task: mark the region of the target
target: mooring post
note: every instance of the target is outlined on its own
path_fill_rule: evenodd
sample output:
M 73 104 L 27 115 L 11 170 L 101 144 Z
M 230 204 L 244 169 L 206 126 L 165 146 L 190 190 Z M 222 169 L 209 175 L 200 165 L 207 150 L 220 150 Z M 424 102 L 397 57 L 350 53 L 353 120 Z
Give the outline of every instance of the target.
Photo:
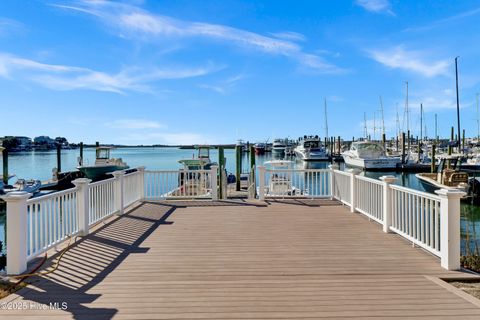
M 61 145 L 59 144 L 57 144 L 56 157 L 57 155 L 57 170 L 59 174 L 62 170 L 61 165 Z
M 405 164 L 405 146 L 406 140 L 405 142 L 406 136 L 404 132 L 402 132 L 402 164 Z
M 249 189 L 253 184 L 253 190 L 251 194 L 252 194 L 253 198 L 256 198 L 256 160 L 255 156 L 254 147 L 252 146 L 250 146 L 250 168 L 251 172 L 250 174 L 253 180 L 254 181 L 250 181 L 250 184 Z
M 223 183 L 223 175 L 225 168 L 224 148 L 223 147 L 219 147 L 218 150 L 219 162 L 218 160 L 219 170 L 219 199 L 224 199 L 225 195 L 224 196 Z
M 410 130 L 408 130 L 407 133 L 407 153 L 410 154 L 411 148 L 411 141 Z
M 78 218 L 78 230 L 80 235 L 84 236 L 88 235 L 89 231 L 89 183 L 93 180 L 85 178 L 81 178 L 71 181 L 77 189 L 77 204 L 76 206 Z
M 8 184 L 8 170 L 9 172 L 8 165 L 8 151 L 7 149 L 3 149 L 2 153 L 3 169 L 3 182 L 4 184 Z
M 390 184 L 394 183 L 397 179 L 394 175 L 390 175 L 380 177 L 380 180 L 383 181 L 383 230 L 386 234 L 390 232 L 390 228 L 392 224 L 392 212 L 391 191 Z
M 235 147 L 236 155 L 236 191 L 240 191 L 241 187 L 241 178 L 242 160 L 242 154 L 240 145 Z
M 6 203 L 6 232 L 7 252 L 7 267 L 6 265 L 7 274 L 14 275 L 20 274 L 26 271 L 27 267 L 27 200 L 33 195 L 23 191 L 13 191 L 2 197 L 2 198 Z
M 436 151 L 436 145 L 434 144 L 432 145 L 432 149 L 431 166 L 431 173 L 435 173 L 436 169 L 435 161 Z
M 212 165 L 211 168 L 211 174 L 210 172 L 211 181 L 212 197 L 212 201 L 214 201 L 218 200 L 218 166 L 214 165 Z
M 440 243 L 441 265 L 444 268 L 448 270 L 460 270 L 460 199 L 465 195 L 464 191 L 441 189 L 434 192 L 440 196 Z
M 79 165 L 82 166 L 83 166 L 83 161 L 84 157 L 83 153 L 84 149 L 84 145 L 83 142 L 80 142 L 79 146 L 80 148 L 80 156 Z
M 463 153 L 464 155 L 465 151 L 465 129 L 463 129 L 462 134 L 462 149 L 461 153 Z

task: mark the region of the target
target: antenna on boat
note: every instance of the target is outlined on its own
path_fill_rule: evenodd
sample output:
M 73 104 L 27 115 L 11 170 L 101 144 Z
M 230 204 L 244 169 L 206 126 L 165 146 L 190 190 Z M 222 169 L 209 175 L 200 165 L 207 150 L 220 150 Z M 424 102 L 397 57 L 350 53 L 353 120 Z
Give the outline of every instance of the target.
M 325 136 L 328 138 L 329 137 L 328 132 L 328 128 L 327 111 L 327 101 L 325 96 L 324 103 L 324 108 L 325 124 Z
M 456 83 L 456 92 L 457 112 L 457 126 L 458 134 L 457 139 L 458 145 L 459 151 L 461 147 L 460 140 L 461 138 L 460 133 L 460 112 L 459 97 L 458 78 L 458 63 L 457 65 L 458 55 L 455 59 L 455 63 Z

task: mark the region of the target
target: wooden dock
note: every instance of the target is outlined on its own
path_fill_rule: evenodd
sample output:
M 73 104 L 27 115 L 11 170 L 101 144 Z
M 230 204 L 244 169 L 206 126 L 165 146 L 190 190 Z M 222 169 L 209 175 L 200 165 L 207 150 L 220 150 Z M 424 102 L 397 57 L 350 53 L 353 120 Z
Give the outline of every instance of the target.
M 198 201 L 144 203 L 124 216 L 111 218 L 107 223 L 96 228 L 91 234 L 75 243 L 65 255 L 59 269 L 48 277 L 32 279 L 33 284 L 0 301 L 4 304 L 10 302 L 27 310 L 0 310 L 0 318 L 77 319 L 334 319 L 342 318 L 369 319 L 480 319 L 480 303 L 443 283 L 439 278 L 464 276 L 466 274 L 442 270 L 437 258 L 412 245 L 398 235 L 383 233 L 379 225 L 333 201 L 325 200 L 292 200 L 282 202 L 254 203 L 239 200 L 220 202 Z M 67 302 L 67 310 L 36 310 L 42 305 Z

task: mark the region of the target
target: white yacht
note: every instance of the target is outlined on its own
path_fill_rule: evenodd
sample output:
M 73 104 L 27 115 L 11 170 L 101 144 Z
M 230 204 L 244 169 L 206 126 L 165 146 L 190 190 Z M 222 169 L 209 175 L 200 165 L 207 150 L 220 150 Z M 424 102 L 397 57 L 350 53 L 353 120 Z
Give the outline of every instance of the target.
M 345 163 L 347 166 L 360 168 L 366 170 L 372 170 L 395 169 L 401 162 L 401 157 L 393 156 L 387 156 L 384 147 L 380 143 L 372 141 L 356 141 L 358 142 L 353 142 L 349 150 L 342 153 Z
M 316 161 L 329 160 L 329 156 L 328 156 L 326 151 L 321 144 L 320 138 L 317 136 L 305 136 L 302 138 L 300 138 L 297 146 L 294 151 L 298 159 L 306 161 Z
M 286 147 L 285 140 L 283 139 L 275 139 L 272 146 L 272 155 L 275 157 L 280 158 L 284 156 L 285 156 Z

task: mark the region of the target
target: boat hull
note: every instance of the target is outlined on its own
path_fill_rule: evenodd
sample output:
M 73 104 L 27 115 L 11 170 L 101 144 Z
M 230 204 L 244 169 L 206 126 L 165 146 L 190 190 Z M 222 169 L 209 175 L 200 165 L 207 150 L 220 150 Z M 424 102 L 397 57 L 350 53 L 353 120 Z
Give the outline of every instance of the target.
M 86 177 L 95 181 L 105 177 L 108 174 L 115 171 L 128 169 L 130 167 L 128 166 L 111 165 L 108 165 L 104 166 L 88 166 L 78 167 L 77 169 L 83 173 Z
M 344 161 L 347 166 L 359 168 L 365 170 L 392 170 L 396 169 L 401 160 L 396 158 L 385 158 L 371 159 L 353 158 L 349 156 L 344 156 Z
M 330 159 L 329 158 L 326 154 L 322 152 L 314 153 L 311 152 L 311 153 L 304 152 L 300 150 L 295 150 L 295 154 L 298 159 L 300 159 L 304 161 L 327 161 Z

